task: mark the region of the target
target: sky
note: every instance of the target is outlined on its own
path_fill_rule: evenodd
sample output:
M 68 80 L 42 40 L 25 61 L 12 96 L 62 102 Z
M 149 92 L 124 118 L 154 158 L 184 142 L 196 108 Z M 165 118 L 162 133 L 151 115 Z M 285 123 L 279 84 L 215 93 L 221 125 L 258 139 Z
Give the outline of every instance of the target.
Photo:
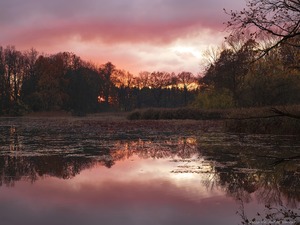
M 198 75 L 203 65 L 203 55 L 206 50 L 220 45 L 227 34 L 224 23 L 231 18 L 223 12 L 223 8 L 230 10 L 242 9 L 245 5 L 245 0 L 64 0 L 0 0 L 0 45 L 4 47 L 8 45 L 13 45 L 19 50 L 26 50 L 33 48 L 42 53 L 53 54 L 64 51 L 73 52 L 84 60 L 100 65 L 110 61 L 118 68 L 129 71 L 135 75 L 142 71 L 164 71 L 178 73 L 182 71 L 188 71 Z

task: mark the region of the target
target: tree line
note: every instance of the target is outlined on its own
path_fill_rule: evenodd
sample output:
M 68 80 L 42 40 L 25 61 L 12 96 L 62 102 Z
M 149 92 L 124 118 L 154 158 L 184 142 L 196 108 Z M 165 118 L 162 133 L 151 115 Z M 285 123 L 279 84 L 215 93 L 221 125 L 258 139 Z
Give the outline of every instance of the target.
M 17 115 L 29 111 L 46 111 L 63 110 L 72 111 L 74 114 L 79 115 L 107 110 L 117 110 L 128 111 L 136 108 L 159 107 L 166 107 L 170 108 L 187 106 L 193 99 L 196 95 L 198 90 L 197 80 L 193 74 L 189 72 L 182 72 L 178 74 L 158 71 L 150 73 L 146 71 L 142 72 L 136 77 L 129 72 L 118 69 L 110 62 L 100 66 L 84 61 L 78 56 L 69 52 L 63 52 L 51 55 L 46 55 L 40 54 L 34 49 L 27 51 L 18 51 L 14 46 L 8 46 L 5 48 L 0 46 L 0 114 L 5 115 Z
M 0 115 L 20 115 L 30 111 L 50 111 L 63 110 L 70 111 L 76 115 L 112 110 L 128 111 L 139 108 L 159 107 L 168 108 L 174 108 L 190 106 L 201 108 L 257 107 L 273 105 L 300 104 L 300 69 L 299 64 L 300 50 L 291 45 L 282 44 L 261 57 L 261 46 L 272 45 L 274 40 L 257 41 L 252 38 L 247 38 L 236 35 L 231 35 L 221 48 L 210 52 L 207 56 L 208 63 L 203 76 L 196 78 L 191 72 L 182 72 L 178 74 L 158 71 L 154 72 L 140 72 L 138 76 L 134 76 L 129 72 L 118 69 L 111 62 L 98 66 L 84 61 L 73 53 L 65 52 L 49 55 L 40 54 L 34 49 L 22 52 L 11 46 L 0 47 Z M 294 45 L 300 44 L 300 38 L 293 38 Z
M 299 63 L 300 57 L 300 2 L 289 0 L 250 0 L 246 2 L 246 7 L 240 11 L 224 11 L 230 16 L 230 20 L 226 23 L 230 34 L 226 39 L 222 47 L 216 50 L 212 51 L 207 55 L 208 63 L 202 81 L 206 86 L 206 90 L 198 96 L 195 104 L 200 107 L 246 107 L 250 106 L 254 107 L 274 105 L 300 104 L 300 67 Z
M 299 65 L 300 55 L 300 49 L 287 45 L 281 45 L 271 51 L 262 57 L 261 56 L 260 46 L 269 44 L 264 40 L 259 42 L 251 38 L 247 39 L 237 35 L 229 37 L 225 42 L 222 48 L 210 53 L 210 61 L 200 82 L 205 85 L 202 92 L 201 92 L 194 103 L 199 107 L 215 108 L 242 107 L 252 107 L 271 106 L 291 104 L 300 104 L 300 69 Z M 300 42 L 300 38 L 294 40 L 295 44 Z

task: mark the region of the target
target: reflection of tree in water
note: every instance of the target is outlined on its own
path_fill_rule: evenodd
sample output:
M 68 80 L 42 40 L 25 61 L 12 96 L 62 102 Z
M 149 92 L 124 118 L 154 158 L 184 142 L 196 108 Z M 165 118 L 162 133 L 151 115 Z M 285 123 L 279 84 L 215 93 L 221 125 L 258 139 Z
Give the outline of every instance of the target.
M 120 161 L 127 160 L 135 155 L 142 159 L 146 159 L 150 158 L 157 159 L 170 158 L 179 157 L 183 159 L 189 158 L 197 152 L 195 138 L 178 138 L 176 139 L 162 140 L 158 139 L 154 141 L 146 140 L 132 140 L 130 141 L 126 140 L 122 140 L 111 142 L 106 143 L 108 146 L 110 143 L 110 148 L 104 158 L 101 159 L 101 163 L 106 166 L 110 167 L 116 163 L 114 162 Z
M 200 153 L 206 160 L 210 161 L 214 168 L 215 175 L 211 182 L 216 182 L 218 186 L 224 188 L 228 194 L 238 199 L 243 199 L 244 202 L 249 202 L 252 196 L 256 196 L 260 201 L 266 204 L 281 204 L 285 198 L 291 206 L 300 201 L 300 167 L 299 160 L 285 160 L 280 163 L 273 164 L 279 158 L 292 158 L 293 154 L 299 150 L 297 146 L 289 148 L 285 147 L 284 151 L 273 149 L 269 146 L 266 148 L 255 146 L 221 146 L 217 145 L 205 146 L 200 145 L 199 148 Z M 209 179 L 207 185 L 210 186 Z
M 0 127 L 1 132 L 0 137 L 0 185 L 13 185 L 15 181 L 23 180 L 25 179 L 34 182 L 40 177 L 45 176 L 53 176 L 64 179 L 72 178 L 78 174 L 83 170 L 94 166 L 100 164 L 110 169 L 116 162 L 128 159 L 136 155 L 141 158 L 155 158 L 153 159 L 181 157 L 182 158 L 188 158 L 197 152 L 196 146 L 196 142 L 194 138 L 171 138 L 167 139 L 143 140 L 139 139 L 135 140 L 101 140 L 101 138 L 75 140 L 65 139 L 58 134 L 38 133 L 34 135 L 40 135 L 40 138 L 32 137 L 30 141 L 28 136 L 24 135 L 18 131 L 16 127 Z
M 94 162 L 92 160 L 81 157 L 64 157 L 57 155 L 53 155 L 51 156 L 0 156 L 0 173 L 1 171 L 0 185 L 5 184 L 9 186 L 14 184 L 14 182 L 23 179 L 33 182 L 37 180 L 39 176 L 45 176 L 43 175 L 54 176 L 60 178 L 67 179 L 73 177 L 78 174 L 84 169 L 92 166 Z
M 276 224 L 288 224 L 299 225 L 300 223 L 300 208 L 295 208 L 291 209 L 281 204 L 274 206 L 267 204 L 265 206 L 263 211 L 259 212 L 258 212 L 254 215 L 250 217 L 247 214 L 243 200 L 240 200 L 240 206 L 237 212 L 236 212 L 238 216 L 239 216 L 241 220 L 241 224 L 245 225 L 262 224 L 267 224 L 271 225 Z
M 300 209 L 298 209 L 300 200 L 300 162 L 294 155 L 298 154 L 299 148 L 297 142 L 293 145 L 292 141 L 290 148 L 286 145 L 284 150 L 279 146 L 268 145 L 267 147 L 260 147 L 256 144 L 255 146 L 248 145 L 242 146 L 242 144 L 238 145 L 203 145 L 199 144 L 199 153 L 214 166 L 214 172 L 213 179 L 206 179 L 204 183 L 208 188 L 217 187 L 224 189 L 228 195 L 234 197 L 237 201 L 242 202 L 242 206 L 238 213 L 242 219 L 242 224 L 256 224 L 260 223 L 269 224 L 268 222 L 276 222 L 271 224 L 277 224 L 286 222 L 290 219 L 298 220 L 299 216 L 295 217 L 294 213 L 299 213 Z M 261 215 L 254 218 L 248 219 L 244 207 L 244 203 L 249 203 L 255 197 L 259 203 L 266 205 L 266 210 L 257 214 Z

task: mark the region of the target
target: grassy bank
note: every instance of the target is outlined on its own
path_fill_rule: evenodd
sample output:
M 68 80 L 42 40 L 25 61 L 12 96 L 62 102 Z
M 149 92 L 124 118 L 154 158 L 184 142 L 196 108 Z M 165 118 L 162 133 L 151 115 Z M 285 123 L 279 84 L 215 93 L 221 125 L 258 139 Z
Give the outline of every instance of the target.
M 290 117 L 281 115 L 271 110 L 271 107 L 264 107 L 260 108 L 251 108 L 215 110 L 209 110 L 190 108 L 164 109 L 156 108 L 136 110 L 132 112 L 105 112 L 93 114 L 89 114 L 84 117 L 75 117 L 69 112 L 62 111 L 29 113 L 22 118 L 41 118 L 58 119 L 81 120 L 86 121 L 90 120 L 97 121 L 107 121 L 113 122 L 128 121 L 128 126 L 133 123 L 129 121 L 144 120 L 189 120 L 208 121 L 207 126 L 213 122 L 212 124 L 218 123 L 225 132 L 242 133 L 279 134 L 285 134 L 300 135 L 300 119 Z M 300 105 L 292 105 L 294 106 L 275 107 L 284 114 L 292 114 L 300 117 Z
M 215 110 L 206 110 L 190 108 L 166 109 L 147 109 L 134 111 L 126 116 L 130 120 L 187 120 L 185 119 L 194 120 L 224 120 L 224 128 L 227 132 L 246 133 L 259 133 L 282 134 L 300 134 L 300 119 L 293 118 L 276 113 L 271 107 L 263 107 L 261 108 L 247 108 L 237 109 Z M 300 105 L 294 105 L 292 106 L 279 106 L 275 108 L 283 113 L 283 114 L 300 116 Z
M 215 120 L 224 118 L 225 114 L 225 111 L 209 110 L 203 110 L 190 108 L 186 108 L 168 109 L 152 108 L 154 109 L 148 109 L 136 110 L 129 114 L 127 118 L 130 120 L 187 120 L 185 119 L 194 120 Z
M 299 117 L 300 115 L 300 105 L 292 105 L 290 106 L 267 107 L 259 108 L 239 109 L 231 110 L 225 122 L 225 130 L 229 132 L 244 133 L 253 133 L 276 134 L 283 134 L 300 135 L 300 118 L 292 118 L 292 116 Z
M 300 120 L 286 117 L 275 117 L 273 118 L 266 118 L 246 119 L 242 119 L 226 120 L 224 124 L 225 128 L 225 131 L 229 132 L 242 133 L 266 134 L 281 134 L 300 135 Z

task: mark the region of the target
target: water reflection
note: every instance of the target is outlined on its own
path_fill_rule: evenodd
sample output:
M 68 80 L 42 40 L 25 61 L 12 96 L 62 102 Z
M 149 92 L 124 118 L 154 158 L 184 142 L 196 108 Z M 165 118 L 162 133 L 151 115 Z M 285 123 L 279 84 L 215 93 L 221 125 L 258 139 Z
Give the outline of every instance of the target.
M 252 198 L 252 193 L 255 193 L 255 197 L 262 203 L 267 204 L 283 204 L 284 198 L 289 206 L 295 207 L 300 200 L 300 162 L 298 158 L 299 154 L 299 140 L 293 138 L 297 137 L 289 137 L 292 139 L 281 139 L 277 136 L 277 143 L 272 143 L 272 137 L 254 136 L 251 138 L 246 136 L 247 140 L 240 140 L 236 143 L 230 139 L 226 141 L 225 140 L 219 141 L 219 146 L 216 141 L 214 146 L 204 144 L 200 146 L 202 156 L 213 164 L 215 172 L 214 177 L 207 182 L 207 186 L 218 185 L 225 189 L 227 193 L 237 199 L 241 199 L 245 202 L 250 202 Z M 260 141 L 256 141 L 259 137 Z M 260 147 L 256 146 L 260 143 Z
M 212 137 L 207 140 L 206 137 L 200 137 L 199 140 L 202 156 L 212 164 L 215 172 L 204 184 L 209 188 L 221 187 L 227 195 L 233 197 L 240 205 L 237 214 L 241 219 L 240 224 L 296 224 L 300 219 L 300 210 L 299 206 L 300 198 L 300 172 L 299 149 L 300 151 L 299 137 L 291 136 L 246 135 L 244 136 L 231 135 L 221 136 L 212 133 Z M 257 202 L 256 211 L 250 208 L 253 202 Z M 209 140 L 214 140 L 214 144 L 210 144 Z
M 71 147 L 67 144 L 69 140 L 55 143 L 55 148 L 47 149 L 48 143 L 53 146 L 52 140 L 48 139 L 49 142 L 45 143 L 43 139 L 34 142 L 34 146 L 43 146 L 44 149 L 37 149 L 31 150 L 32 146 L 29 144 L 24 145 L 17 140 L 24 138 L 14 133 L 14 138 L 10 137 L 8 146 L 2 144 L 0 148 L 0 185 L 5 184 L 9 186 L 13 185 L 15 181 L 19 181 L 23 178 L 32 182 L 36 181 L 38 177 L 47 176 L 53 176 L 59 178 L 67 179 L 77 176 L 83 169 L 91 168 L 96 165 L 102 165 L 108 168 L 112 167 L 119 161 L 129 160 L 134 157 L 141 159 L 173 159 L 178 158 L 182 160 L 186 159 L 189 161 L 195 155 L 197 155 L 197 148 L 195 138 L 183 138 L 151 141 L 143 140 L 125 140 L 105 141 L 86 146 L 82 143 L 78 142 L 76 147 L 73 142 Z
M 176 125 L 166 122 L 153 122 L 148 127 L 141 123 L 128 126 L 127 122 L 116 124 L 109 122 L 69 121 L 35 120 L 28 121 L 13 120 L 0 123 L 0 215 L 7 219 L 7 224 L 23 224 L 24 220 L 31 224 L 100 224 L 131 224 L 234 224 L 245 222 L 246 218 L 254 218 L 257 212 L 264 211 L 264 205 L 281 206 L 298 211 L 300 198 L 300 168 L 298 159 L 300 144 L 298 137 L 249 135 L 240 136 L 219 132 L 204 132 L 200 129 L 191 129 L 192 124 Z M 13 213 L 19 215 L 19 219 L 14 217 Z M 196 125 L 200 128 L 204 124 Z M 33 215 L 40 214 L 38 218 Z

